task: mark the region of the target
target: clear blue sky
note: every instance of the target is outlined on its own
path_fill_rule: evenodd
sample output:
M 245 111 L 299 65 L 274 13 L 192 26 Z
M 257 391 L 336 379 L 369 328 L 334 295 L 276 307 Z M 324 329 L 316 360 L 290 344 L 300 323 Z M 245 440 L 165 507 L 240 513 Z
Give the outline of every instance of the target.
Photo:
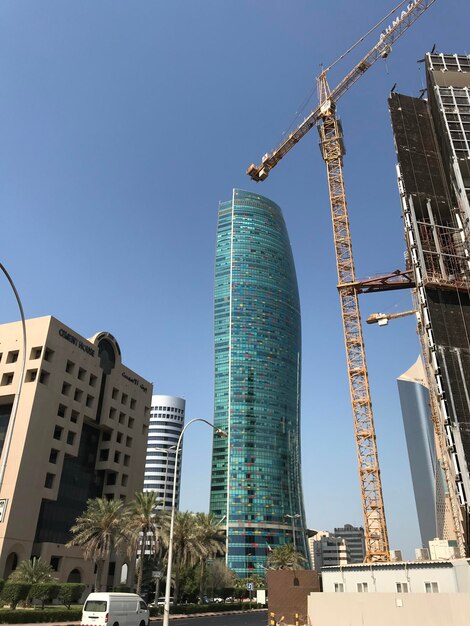
M 303 318 L 303 373 L 302 418 L 304 492 L 309 526 L 325 529 L 348 522 L 363 523 L 336 278 L 325 170 L 320 154 L 315 130 L 258 186 L 244 175 L 248 165 L 276 147 L 312 88 L 321 63 L 328 65 L 392 7 L 392 2 L 279 0 L 138 0 L 3 0 L 0 6 L 0 177 L 0 201 L 3 215 L 1 260 L 15 279 L 28 317 L 52 314 L 86 337 L 104 329 L 114 334 L 121 345 L 124 363 L 153 382 L 156 393 L 183 395 L 187 400 L 187 417 L 213 418 L 212 302 L 217 203 L 230 197 L 233 186 L 258 191 L 282 206 L 291 240 L 298 276 Z M 438 0 L 399 42 L 386 63 L 378 62 L 339 103 L 347 149 L 345 172 L 358 277 L 403 267 L 403 233 L 395 174 L 395 157 L 387 104 L 388 92 L 395 82 L 400 92 L 416 96 L 424 85 L 423 66 L 416 63 L 436 42 L 438 51 L 468 53 L 469 0 Z M 402 548 L 408 556 L 420 543 L 395 378 L 415 361 L 419 348 L 412 318 L 404 318 L 386 328 L 366 327 L 365 333 L 391 548 Z M 196 510 L 208 510 L 211 440 L 210 430 L 197 423 L 186 435 L 181 507 Z M 396 312 L 411 308 L 410 293 L 362 296 L 363 317 L 374 311 Z M 2 288 L 1 323 L 19 317 L 5 281 Z M 333 86 L 358 60 L 357 54 L 332 70 L 330 80 Z

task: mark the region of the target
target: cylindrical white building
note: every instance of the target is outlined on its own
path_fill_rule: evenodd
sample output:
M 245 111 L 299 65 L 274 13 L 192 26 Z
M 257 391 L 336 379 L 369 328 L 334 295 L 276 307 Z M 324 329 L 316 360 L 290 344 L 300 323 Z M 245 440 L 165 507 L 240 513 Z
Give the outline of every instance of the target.
M 153 395 L 151 408 L 146 457 L 144 481 L 144 491 L 156 491 L 159 502 L 158 509 L 171 509 L 174 481 L 176 477 L 176 509 L 179 505 L 182 448 L 181 446 L 178 465 L 176 469 L 176 448 L 179 437 L 184 426 L 185 412 L 185 400 L 178 397 L 163 395 Z

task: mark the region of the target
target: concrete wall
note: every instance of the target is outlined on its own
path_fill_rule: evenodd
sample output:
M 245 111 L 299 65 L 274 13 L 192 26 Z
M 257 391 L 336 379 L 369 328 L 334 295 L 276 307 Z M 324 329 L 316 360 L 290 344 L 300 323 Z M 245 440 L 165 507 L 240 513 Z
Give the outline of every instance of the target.
M 419 594 L 395 594 L 385 593 L 363 594 L 341 594 L 311 593 L 308 599 L 308 614 L 310 626 L 415 626 L 419 624 L 427 626 L 468 626 L 470 611 L 470 594 Z M 285 621 L 287 625 L 294 623 Z

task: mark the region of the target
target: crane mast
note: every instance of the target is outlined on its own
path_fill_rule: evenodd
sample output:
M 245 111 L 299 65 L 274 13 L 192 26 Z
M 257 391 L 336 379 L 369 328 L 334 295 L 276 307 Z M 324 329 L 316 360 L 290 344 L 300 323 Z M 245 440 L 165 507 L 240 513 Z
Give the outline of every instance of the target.
M 338 279 L 338 289 L 340 298 L 347 363 L 347 368 L 350 390 L 363 509 L 366 556 L 368 562 L 389 560 L 389 548 L 374 424 L 358 296 L 358 292 L 354 285 L 356 279 L 343 174 L 343 156 L 344 152 L 341 127 L 335 115 L 335 106 L 324 110 L 321 123 L 319 127 L 322 154 L 327 169 Z
M 378 42 L 372 49 L 334 89 L 330 90 L 326 77 L 327 70 L 323 71 L 318 78 L 319 105 L 289 137 L 272 153 L 264 156 L 259 166 L 251 165 L 246 172 L 254 181 L 258 182 L 266 179 L 270 171 L 298 142 L 315 125 L 319 125 L 321 152 L 326 165 L 330 200 L 338 279 L 338 289 L 340 298 L 350 391 L 353 416 L 364 520 L 366 562 L 388 561 L 390 557 L 373 415 L 358 296 L 360 291 L 356 280 L 343 173 L 344 146 L 341 125 L 336 116 L 336 101 L 380 58 L 385 58 L 391 52 L 391 46 L 435 0 L 412 0 L 395 20 L 382 33 Z

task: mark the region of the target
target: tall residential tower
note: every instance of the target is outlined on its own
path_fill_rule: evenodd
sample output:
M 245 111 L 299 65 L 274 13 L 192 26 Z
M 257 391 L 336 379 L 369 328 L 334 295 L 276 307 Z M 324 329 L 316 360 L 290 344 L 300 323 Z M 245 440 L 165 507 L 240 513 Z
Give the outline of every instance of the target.
M 423 548 L 428 548 L 428 542 L 436 538 L 443 538 L 446 512 L 445 501 L 445 490 L 443 476 L 440 462 L 437 456 L 433 423 L 431 413 L 429 392 L 422 360 L 419 356 L 413 366 L 398 378 L 398 387 L 415 500 L 422 543 Z
M 300 468 L 300 384 L 301 338 L 300 309 L 295 269 L 286 227 L 280 208 L 268 199 L 253 193 L 235 189 L 231 200 L 220 204 L 218 219 L 215 279 L 215 425 L 227 431 L 228 439 L 214 437 L 210 510 L 217 518 L 224 519 L 227 531 L 227 565 L 242 577 L 264 573 L 268 552 L 275 546 L 290 542 L 308 559 Z

